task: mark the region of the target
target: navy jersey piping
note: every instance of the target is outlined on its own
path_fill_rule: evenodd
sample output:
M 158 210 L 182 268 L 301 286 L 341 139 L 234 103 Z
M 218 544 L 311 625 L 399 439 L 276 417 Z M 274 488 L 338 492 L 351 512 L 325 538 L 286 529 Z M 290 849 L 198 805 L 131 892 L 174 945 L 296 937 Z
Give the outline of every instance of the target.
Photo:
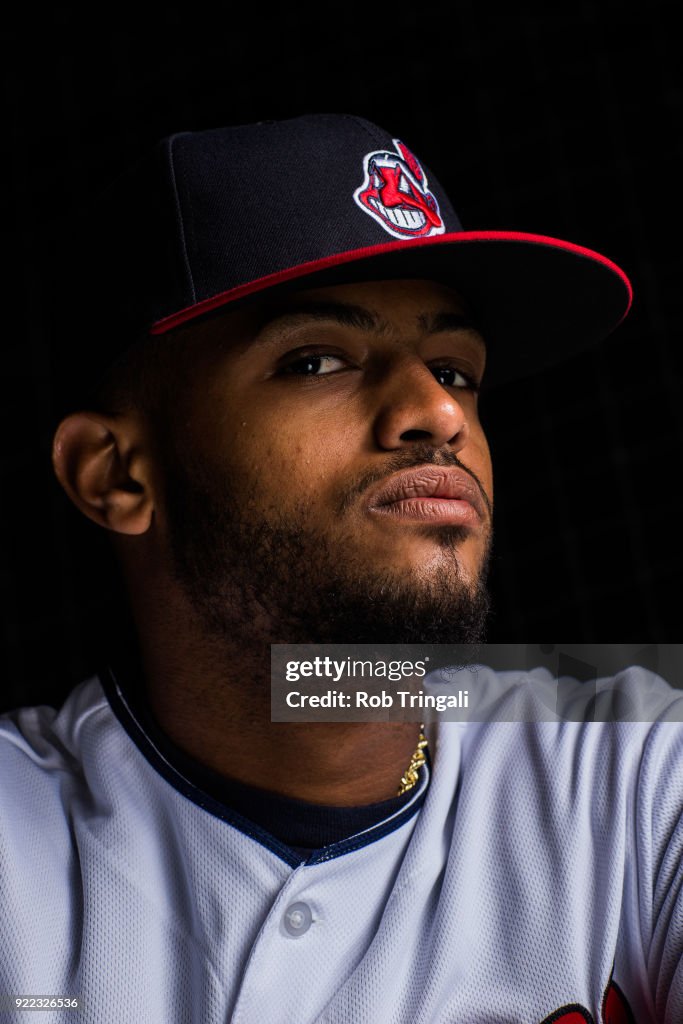
M 313 852 L 308 859 L 303 861 L 301 856 L 268 832 L 200 789 L 182 775 L 157 748 L 142 727 L 115 678 L 111 667 L 107 666 L 98 673 L 102 688 L 116 718 L 150 765 L 177 791 L 196 805 L 260 844 L 293 868 L 305 865 L 319 864 L 356 851 L 384 837 L 399 828 L 417 813 L 426 799 L 432 765 L 428 757 L 419 791 L 411 802 L 400 812 L 365 831 Z

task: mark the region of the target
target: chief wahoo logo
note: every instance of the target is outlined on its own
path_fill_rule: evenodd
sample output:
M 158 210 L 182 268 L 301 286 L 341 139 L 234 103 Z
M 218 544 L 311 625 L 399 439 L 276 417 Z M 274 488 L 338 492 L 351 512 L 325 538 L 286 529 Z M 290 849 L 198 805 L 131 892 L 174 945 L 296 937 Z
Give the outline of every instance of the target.
M 354 194 L 354 199 L 361 209 L 373 217 L 388 233 L 399 238 L 425 237 L 445 233 L 445 228 L 436 198 L 429 190 L 426 175 L 419 162 L 406 146 L 398 140 L 393 139 L 396 151 L 373 151 L 364 157 L 364 181 Z

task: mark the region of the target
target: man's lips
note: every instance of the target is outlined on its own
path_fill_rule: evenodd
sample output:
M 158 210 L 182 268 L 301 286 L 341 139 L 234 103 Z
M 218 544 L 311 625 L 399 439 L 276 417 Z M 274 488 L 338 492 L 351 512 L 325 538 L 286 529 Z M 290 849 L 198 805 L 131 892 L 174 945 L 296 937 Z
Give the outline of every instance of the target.
M 486 519 L 487 512 L 483 498 L 475 481 L 464 471 L 456 467 L 425 465 L 400 472 L 382 481 L 371 490 L 368 499 L 369 510 L 374 513 L 424 523 L 429 522 L 440 525 L 477 526 Z

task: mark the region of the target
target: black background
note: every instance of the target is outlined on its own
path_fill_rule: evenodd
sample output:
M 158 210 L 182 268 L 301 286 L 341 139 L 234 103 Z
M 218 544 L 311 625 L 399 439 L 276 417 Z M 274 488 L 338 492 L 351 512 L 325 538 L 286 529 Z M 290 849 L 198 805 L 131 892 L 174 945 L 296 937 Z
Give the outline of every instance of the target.
M 680 547 L 682 444 L 680 199 L 683 125 L 680 38 L 674 29 L 674 5 L 608 3 L 514 4 L 500 10 L 472 2 L 444 5 L 375 3 L 242 9 L 191 5 L 128 13 L 120 7 L 79 10 L 67 4 L 2 24 L 1 226 L 4 252 L 1 555 L 3 681 L 0 707 L 39 702 L 57 703 L 72 685 L 95 667 L 110 588 L 101 536 L 72 510 L 50 476 L 50 372 L 45 339 L 45 285 L 39 270 L 40 243 L 53 217 L 82 201 L 159 137 L 171 132 L 325 111 L 360 113 L 404 139 L 446 186 L 466 228 L 525 230 L 560 237 L 598 250 L 619 263 L 633 280 L 636 298 L 631 317 L 600 349 L 486 398 L 483 406 L 496 469 L 497 535 L 492 580 L 496 611 L 489 639 L 499 642 L 551 639 L 578 642 L 676 642 L 680 638 Z

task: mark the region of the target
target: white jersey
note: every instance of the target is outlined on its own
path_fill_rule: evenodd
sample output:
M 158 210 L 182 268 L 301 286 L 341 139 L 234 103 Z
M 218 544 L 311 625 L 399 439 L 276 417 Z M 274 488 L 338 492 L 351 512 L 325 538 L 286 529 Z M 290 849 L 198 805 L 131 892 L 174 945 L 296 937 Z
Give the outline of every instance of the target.
M 681 1024 L 683 1017 L 683 726 L 678 722 L 683 696 L 657 679 L 660 709 L 658 722 L 441 722 L 430 735 L 432 764 L 410 802 L 390 819 L 297 862 L 278 841 L 189 783 L 146 736 L 123 696 L 95 677 L 75 689 L 59 712 L 47 707 L 22 709 L 0 719 L 0 1002 L 7 1008 L 17 996 L 79 998 L 79 1009 L 45 1011 L 41 1022 L 105 1024 L 601 1024 Z M 622 690 L 636 706 L 645 683 L 652 694 L 652 675 L 634 668 L 623 675 Z M 0 1020 L 26 1021 L 23 1011 L 8 1011 Z M 526 700 L 521 676 L 517 702 Z

